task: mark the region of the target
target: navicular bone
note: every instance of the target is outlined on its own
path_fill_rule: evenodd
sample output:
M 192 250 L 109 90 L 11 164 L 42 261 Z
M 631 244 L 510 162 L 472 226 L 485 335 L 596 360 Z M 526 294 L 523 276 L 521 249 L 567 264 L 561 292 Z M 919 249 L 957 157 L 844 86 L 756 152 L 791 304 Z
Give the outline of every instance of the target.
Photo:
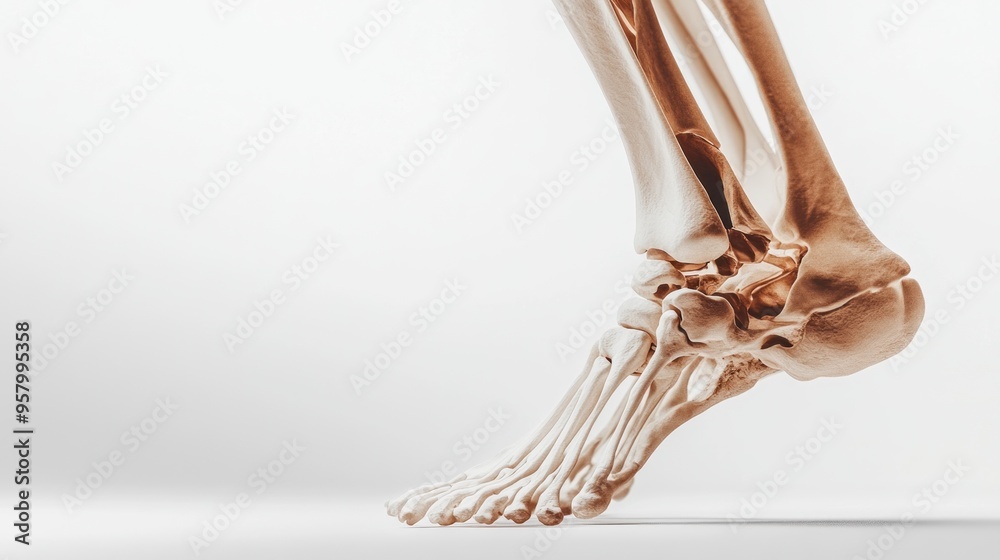
M 776 150 L 772 150 L 755 124 L 695 0 L 556 0 L 556 5 L 588 61 L 620 127 L 631 168 L 636 196 L 636 249 L 646 257 L 633 275 L 634 296 L 619 306 L 617 324 L 594 345 L 577 380 L 544 424 L 495 459 L 443 483 L 419 487 L 386 504 L 388 513 L 411 525 L 424 517 L 443 525 L 470 520 L 490 525 L 501 517 L 520 524 L 534 515 L 544 524 L 558 524 L 567 515 L 592 518 L 631 491 L 636 475 L 668 434 L 713 406 L 750 390 L 761 378 L 781 370 L 799 380 L 851 374 L 901 351 L 913 337 L 925 311 L 922 294 L 905 261 L 881 243 L 859 218 L 798 89 L 762 0 L 704 0 L 741 52 L 754 77 L 775 138 Z M 691 72 L 720 131 L 713 131 L 672 54 L 670 42 L 689 55 Z

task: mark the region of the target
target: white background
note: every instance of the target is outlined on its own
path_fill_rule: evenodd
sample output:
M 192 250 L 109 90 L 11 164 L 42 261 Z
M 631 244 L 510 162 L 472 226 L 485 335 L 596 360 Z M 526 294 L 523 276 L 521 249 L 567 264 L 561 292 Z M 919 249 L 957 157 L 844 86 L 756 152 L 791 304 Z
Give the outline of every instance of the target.
M 73 320 L 81 329 L 32 379 L 34 534 L 41 547 L 91 530 L 156 546 L 167 558 L 192 556 L 188 540 L 293 439 L 305 449 L 208 551 L 222 558 L 271 530 L 280 544 L 292 526 L 321 533 L 354 515 L 347 526 L 411 539 L 379 507 L 449 461 L 465 468 L 488 458 L 542 420 L 582 365 L 585 349 L 561 358 L 556 349 L 608 299 L 618 304 L 625 294 L 615 289 L 641 259 L 632 252 L 633 194 L 622 144 L 613 143 L 583 170 L 570 158 L 605 128 L 611 114 L 585 61 L 548 2 L 410 2 L 356 55 L 343 49 L 386 3 L 247 2 L 221 17 L 209 0 L 160 3 L 70 2 L 26 43 L 14 49 L 9 39 L 40 7 L 33 1 L 17 0 L 1 8 L 0 185 L 1 332 L 30 319 L 37 353 Z M 1000 280 L 977 280 L 983 259 L 997 258 L 996 210 L 1000 196 L 994 171 L 1000 83 L 995 26 L 1000 6 L 990 1 L 927 1 L 886 36 L 879 26 L 894 13 L 890 0 L 825 2 L 768 1 L 792 66 L 854 201 L 870 217 L 877 236 L 909 261 L 927 301 L 927 315 L 947 318 L 904 362 L 880 364 L 847 378 L 800 383 L 780 374 L 700 417 L 671 436 L 643 470 L 629 500 L 612 506 L 609 516 L 725 518 L 779 469 L 792 472 L 787 456 L 832 418 L 843 427 L 755 518 L 896 518 L 910 510 L 929 519 L 1000 515 L 996 345 Z M 510 218 L 564 169 L 574 181 L 531 225 L 517 231 Z M 359 396 L 350 379 L 404 330 L 414 342 Z M 446 140 L 393 192 L 383 176 L 438 127 Z M 201 213 L 186 221 L 178 209 L 234 158 L 242 169 Z M 224 338 L 275 288 L 287 299 L 232 353 Z M 124 450 L 125 462 L 70 514 L 63 501 L 114 450 Z M 911 498 L 947 471 L 950 460 L 971 468 L 928 513 L 915 509 Z M 104 118 L 115 127 L 73 172 L 59 176 L 52 168 Z M 282 277 L 327 235 L 340 245 L 296 291 Z M 132 453 L 120 439 L 168 397 L 180 408 Z M 252 162 L 238 150 L 282 108 L 295 117 Z M 421 333 L 409 319 L 456 278 L 466 289 Z M 510 417 L 469 460 L 453 447 L 499 408 Z M 135 278 L 91 321 L 77 311 L 122 269 Z M 490 78 L 500 84 L 456 130 L 445 113 Z M 149 66 L 168 74 L 124 119 L 114 100 L 141 84 Z M 917 178 L 910 161 L 932 145 L 942 129 L 958 136 Z M 510 557 L 533 536 L 505 536 Z M 970 301 L 956 295 L 959 283 L 978 289 Z M 111 519 L 130 519 L 141 528 L 123 532 Z M 309 511 L 312 526 L 288 521 Z M 337 545 L 320 540 L 311 552 Z M 14 424 L 10 397 L 4 415 Z

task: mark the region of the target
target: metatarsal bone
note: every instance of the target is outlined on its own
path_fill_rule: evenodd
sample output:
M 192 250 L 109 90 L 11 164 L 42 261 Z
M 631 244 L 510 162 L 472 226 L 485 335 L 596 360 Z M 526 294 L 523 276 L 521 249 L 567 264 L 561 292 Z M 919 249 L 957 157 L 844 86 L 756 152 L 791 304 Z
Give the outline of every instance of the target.
M 563 518 L 563 509 L 559 499 L 561 489 L 570 477 L 593 426 L 609 399 L 624 379 L 630 376 L 641 367 L 647 356 L 650 343 L 654 335 L 642 336 L 626 328 L 612 332 L 620 333 L 618 337 L 604 343 L 610 346 L 607 350 L 611 357 L 611 370 L 604 388 L 596 405 L 590 412 L 578 434 L 574 434 L 575 442 L 566 452 L 555 476 L 548 484 L 538 501 L 538 519 L 546 525 L 558 524 Z
M 670 363 L 668 367 L 679 371 L 680 375 L 673 374 L 665 376 L 665 381 L 654 380 L 651 384 L 650 389 L 639 413 L 632 418 L 621 443 L 615 453 L 616 458 L 613 465 L 612 472 L 618 471 L 643 426 L 647 423 L 651 414 L 658 407 L 669 391 L 673 391 L 679 386 L 686 386 L 687 380 L 691 370 L 695 368 L 699 359 L 692 360 L 682 358 Z M 671 383 L 671 379 L 677 380 Z
M 660 110 L 658 102 L 645 78 L 613 8 L 607 0 L 556 0 L 555 4 L 588 61 L 603 90 L 620 128 L 634 178 L 637 210 L 635 248 L 640 254 L 652 248 L 664 251 L 674 260 L 694 263 L 711 261 L 725 252 L 729 244 L 724 227 L 706 192 L 688 164 L 670 125 Z
M 671 406 L 668 398 L 664 402 L 665 406 L 656 412 L 649 422 L 645 424 L 639 437 L 621 471 L 617 472 L 610 477 L 607 483 L 612 488 L 622 485 L 632 478 L 645 463 L 659 444 L 680 425 L 714 405 L 740 394 L 754 386 L 759 379 L 776 371 L 748 355 L 731 356 L 714 391 L 709 397 L 699 401 L 688 401 Z
M 480 489 L 484 486 L 502 488 L 515 482 L 519 476 L 524 476 L 524 470 L 531 467 L 530 454 L 538 454 L 540 449 L 547 449 L 563 426 L 580 396 L 580 390 L 596 360 L 603 359 L 599 354 L 599 347 L 596 343 L 589 354 L 586 366 L 547 421 L 521 442 L 511 447 L 502 459 L 490 465 L 482 465 L 481 471 L 487 469 L 485 474 L 472 476 L 472 472 L 461 474 L 449 481 L 412 490 L 387 504 L 387 511 L 409 525 L 417 523 L 437 502 L 446 501 L 435 511 L 438 522 L 453 522 L 457 520 L 443 506 L 449 502 L 453 508 L 470 493 L 462 491 L 472 488 Z
M 572 509 L 567 505 L 572 503 L 573 498 L 578 494 L 592 469 L 594 457 L 612 436 L 617 425 L 617 419 L 623 415 L 627 404 L 627 399 L 621 399 L 617 408 L 611 416 L 612 421 L 605 422 L 600 432 L 590 440 L 582 452 L 568 483 L 563 485 L 559 498 L 560 504 L 564 506 L 564 512 L 568 512 Z M 627 386 L 626 395 L 631 386 L 627 382 L 622 386 Z M 632 380 L 637 379 L 632 376 Z
M 595 362 L 591 373 L 581 392 L 581 398 L 574 409 L 565 429 L 560 428 L 558 437 L 553 445 L 535 454 L 530 470 L 530 480 L 516 495 L 504 511 L 504 517 L 521 524 L 528 519 L 536 504 L 536 495 L 549 476 L 555 473 L 556 466 L 561 464 L 572 441 L 582 432 L 581 438 L 585 438 L 591 426 L 610 395 L 620 383 L 640 366 L 647 356 L 652 339 L 641 332 L 618 327 L 605 333 L 599 342 L 600 358 Z M 582 444 L 582 440 L 570 453 L 577 455 Z M 553 512 L 557 516 L 562 514 Z
M 607 477 L 611 474 L 617 451 L 622 442 L 626 431 L 634 415 L 645 398 L 653 381 L 669 386 L 673 385 L 680 374 L 679 369 L 670 367 L 671 363 L 677 356 L 677 350 L 687 350 L 686 340 L 679 330 L 679 314 L 673 310 L 664 310 L 656 336 L 657 345 L 653 355 L 627 395 L 627 402 L 624 412 L 618 420 L 614 436 L 609 439 L 584 488 L 573 500 L 572 511 L 577 517 L 590 518 L 602 512 L 610 501 L 615 491 L 606 484 Z
M 528 448 L 530 452 L 516 463 L 516 467 L 506 476 L 502 476 L 493 481 L 458 488 L 450 494 L 443 496 L 428 512 L 428 517 L 434 523 L 445 524 L 467 520 L 493 495 L 513 487 L 521 488 L 535 480 L 536 473 L 550 455 L 554 446 L 560 441 L 567 425 L 572 422 L 574 413 L 582 400 L 592 399 L 594 377 L 602 375 L 602 366 L 607 362 L 599 353 L 596 358 L 590 361 L 591 367 L 587 372 L 579 390 L 570 401 L 565 399 L 557 412 L 558 420 L 552 428 L 545 433 L 539 444 Z M 600 347 L 595 344 L 595 352 Z
M 579 401 L 566 428 L 562 432 L 552 449 L 546 453 L 545 459 L 526 485 L 517 493 L 512 504 L 505 511 L 504 516 L 520 524 L 529 518 L 535 505 L 534 494 L 547 477 L 554 471 L 555 465 L 562 461 L 567 449 L 580 430 L 585 427 L 589 428 L 591 416 L 597 406 L 603 405 L 607 385 L 620 383 L 622 378 L 615 379 L 609 375 L 612 364 L 606 360 L 600 360 L 594 364 L 591 378 L 585 386 L 584 391 L 585 398 Z

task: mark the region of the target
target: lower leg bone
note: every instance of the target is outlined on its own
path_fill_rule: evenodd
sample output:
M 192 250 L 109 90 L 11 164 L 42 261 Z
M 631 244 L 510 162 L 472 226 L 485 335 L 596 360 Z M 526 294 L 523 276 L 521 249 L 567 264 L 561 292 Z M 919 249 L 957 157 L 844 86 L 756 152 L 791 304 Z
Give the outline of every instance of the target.
M 724 227 L 705 190 L 687 164 L 670 124 L 662 112 L 655 94 L 642 70 L 612 6 L 607 0 L 556 0 L 556 5 L 591 65 L 606 96 L 620 128 L 634 177 L 637 211 L 635 247 L 639 253 L 653 247 L 662 250 L 674 259 L 683 262 L 708 262 L 723 253 L 728 245 Z
M 484 464 L 447 482 L 417 488 L 386 504 L 388 513 L 411 525 L 424 517 L 443 525 L 472 519 L 489 525 L 502 516 L 521 524 L 535 512 L 543 524 L 559 523 L 566 514 L 592 518 L 628 492 L 636 475 L 662 441 L 683 423 L 718 403 L 749 390 L 762 377 L 780 369 L 798 379 L 850 374 L 894 354 L 910 342 L 923 315 L 923 297 L 905 262 L 881 244 L 859 219 L 805 106 L 761 0 L 705 0 L 727 28 L 755 76 L 777 140 L 782 209 L 776 218 L 763 220 L 741 185 L 743 166 L 734 171 L 683 80 L 667 44 L 668 36 L 690 43 L 692 31 L 704 24 L 694 0 L 555 0 L 593 69 L 621 128 L 635 179 L 637 210 L 636 248 L 648 257 L 634 277 L 635 298 L 620 306 L 618 323 L 592 350 L 582 374 L 546 422 L 495 462 Z M 745 109 L 713 43 L 699 58 L 695 74 L 728 116 L 719 121 L 742 129 L 744 147 L 753 134 Z M 602 424 L 609 402 L 622 399 Z M 721 138 L 741 138 L 728 130 Z

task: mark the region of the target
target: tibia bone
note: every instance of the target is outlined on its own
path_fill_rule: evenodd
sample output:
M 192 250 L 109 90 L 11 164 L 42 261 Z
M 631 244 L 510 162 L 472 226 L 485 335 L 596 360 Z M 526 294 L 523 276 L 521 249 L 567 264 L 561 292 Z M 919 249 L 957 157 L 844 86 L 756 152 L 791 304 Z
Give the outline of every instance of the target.
M 641 253 L 651 249 L 660 249 L 676 261 L 694 263 L 709 262 L 726 251 L 728 244 L 725 229 L 707 193 L 690 167 L 654 94 L 622 29 L 615 11 L 607 0 L 556 0 L 555 4 L 588 61 L 607 99 L 620 129 L 634 179 L 636 202 L 636 223 L 635 250 Z

